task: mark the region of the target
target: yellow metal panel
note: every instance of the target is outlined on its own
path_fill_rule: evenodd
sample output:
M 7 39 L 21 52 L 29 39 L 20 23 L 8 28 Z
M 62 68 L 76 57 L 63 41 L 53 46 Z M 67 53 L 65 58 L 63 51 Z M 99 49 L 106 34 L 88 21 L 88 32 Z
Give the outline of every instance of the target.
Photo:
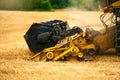
M 116 7 L 120 7 L 120 0 L 111 4 L 113 5 L 111 6 Z

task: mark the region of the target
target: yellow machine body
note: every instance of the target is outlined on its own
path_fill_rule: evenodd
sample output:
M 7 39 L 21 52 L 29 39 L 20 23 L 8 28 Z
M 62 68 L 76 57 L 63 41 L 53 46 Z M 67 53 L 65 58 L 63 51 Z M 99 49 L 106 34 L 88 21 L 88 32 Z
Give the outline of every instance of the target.
M 92 53 L 94 54 L 96 50 L 96 49 L 95 45 L 91 43 L 89 44 L 87 43 L 85 38 L 84 33 L 80 33 L 80 34 L 75 35 L 75 37 L 71 38 L 73 37 L 70 37 L 67 39 L 68 41 L 64 43 L 64 42 L 58 44 L 52 47 L 44 49 L 44 50 L 37 54 L 31 57 L 30 59 L 36 61 L 56 61 L 61 60 L 66 61 L 67 59 L 67 62 L 70 58 L 74 57 L 79 60 L 86 58 L 83 56 L 87 55 L 87 53 L 90 55 L 89 53 L 91 53 L 90 50 L 94 51 Z
M 120 7 L 120 0 L 116 0 L 114 3 L 113 1 L 110 5 L 110 0 L 102 0 L 100 1 L 101 11 L 104 12 L 112 12 L 113 8 L 118 7 Z
M 102 53 L 107 52 L 105 51 L 111 48 L 114 48 L 114 52 L 117 52 L 118 55 L 120 55 L 120 53 L 119 49 L 120 51 L 119 44 L 120 43 L 119 38 L 120 38 L 119 33 L 120 27 L 119 29 L 120 25 L 120 0 L 99 0 L 100 2 L 101 7 L 101 11 L 104 12 L 101 16 L 100 16 L 102 20 L 101 21 L 106 29 L 106 33 L 103 35 L 98 35 L 98 36 L 94 38 L 94 44 L 99 46 L 100 50 L 99 49 L 100 53 Z M 108 20 L 112 20 L 111 21 L 110 25 L 106 24 L 107 21 L 104 20 L 107 18 Z M 108 17 L 105 18 L 106 14 L 109 14 L 109 16 L 111 12 L 111 17 L 108 18 Z

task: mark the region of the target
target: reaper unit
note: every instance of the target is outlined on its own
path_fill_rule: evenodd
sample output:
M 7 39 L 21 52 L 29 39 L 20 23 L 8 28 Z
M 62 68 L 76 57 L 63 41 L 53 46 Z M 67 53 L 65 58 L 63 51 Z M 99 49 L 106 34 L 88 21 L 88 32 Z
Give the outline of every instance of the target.
M 86 37 L 82 29 L 81 28 L 76 26 L 71 29 L 69 27 L 67 23 L 67 22 L 60 20 L 54 20 L 45 22 L 37 23 L 33 23 L 29 29 L 26 33 L 24 37 L 27 43 L 29 48 L 32 52 L 36 53 L 38 53 L 31 57 L 32 60 L 39 61 L 49 61 L 64 60 L 68 60 L 74 57 L 79 60 L 84 59 L 84 55 L 88 54 L 91 55 L 95 54 L 96 49 L 94 44 L 90 43 L 88 43 L 88 38 L 86 41 Z

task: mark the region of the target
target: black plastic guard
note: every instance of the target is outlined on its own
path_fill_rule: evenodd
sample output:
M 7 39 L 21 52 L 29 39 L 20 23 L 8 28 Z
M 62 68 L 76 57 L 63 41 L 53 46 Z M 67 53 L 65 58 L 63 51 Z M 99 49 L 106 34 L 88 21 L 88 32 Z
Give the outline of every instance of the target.
M 24 36 L 24 37 L 29 48 L 31 52 L 35 52 L 33 53 L 39 52 L 46 48 L 54 46 L 58 41 L 48 40 L 48 41 L 44 43 L 40 43 L 37 39 L 38 35 L 43 33 L 48 32 L 54 34 L 56 34 L 54 32 L 54 28 L 55 26 L 59 26 L 63 32 L 64 31 L 68 28 L 66 28 L 67 22 L 66 22 L 59 20 L 54 20 L 52 21 L 45 22 L 39 23 L 33 23 Z

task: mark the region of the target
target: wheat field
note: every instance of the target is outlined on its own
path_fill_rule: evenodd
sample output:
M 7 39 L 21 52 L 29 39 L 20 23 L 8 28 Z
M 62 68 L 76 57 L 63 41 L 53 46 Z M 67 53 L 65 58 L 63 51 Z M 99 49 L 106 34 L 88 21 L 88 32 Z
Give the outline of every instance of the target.
M 101 13 L 99 12 L 78 11 L 70 11 L 60 10 L 53 12 L 35 12 L 15 11 L 6 11 L 0 10 L 0 80 L 120 80 L 120 57 L 116 56 L 116 54 L 110 54 L 98 55 L 94 56 L 96 57 L 94 61 L 86 62 L 85 61 L 79 62 L 73 62 L 75 61 L 69 62 L 38 62 L 30 61 L 26 60 L 31 56 L 34 54 L 33 53 L 29 51 L 29 49 L 23 37 L 26 32 L 29 28 L 32 23 L 37 22 L 42 22 L 50 20 L 58 19 L 68 21 L 70 27 L 76 26 L 80 26 L 83 30 L 84 29 L 89 26 L 97 30 L 101 29 L 103 27 L 99 19 L 99 17 Z

